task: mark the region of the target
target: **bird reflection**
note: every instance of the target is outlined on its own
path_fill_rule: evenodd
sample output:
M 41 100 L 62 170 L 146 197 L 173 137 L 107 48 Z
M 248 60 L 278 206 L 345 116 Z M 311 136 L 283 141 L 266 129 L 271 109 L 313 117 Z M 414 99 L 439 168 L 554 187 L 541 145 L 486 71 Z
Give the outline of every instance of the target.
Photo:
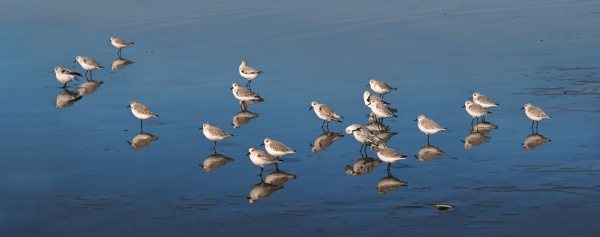
M 388 170 L 388 175 L 380 180 L 377 184 L 377 192 L 381 194 L 385 194 L 389 191 L 393 191 L 391 190 L 397 189 L 403 186 L 407 186 L 407 182 L 403 181 L 400 180 L 393 176 L 392 175 L 390 170 Z
M 490 123 L 488 122 L 480 122 L 474 125 L 473 124 L 472 130 L 478 132 L 483 133 L 487 133 L 494 129 L 498 129 L 498 126 Z
M 148 133 L 138 133 L 133 137 L 131 142 L 127 141 L 128 144 L 135 150 L 137 150 L 146 147 L 153 141 L 157 140 L 159 137 L 153 135 Z
M 246 198 L 249 199 L 249 203 L 254 203 L 261 199 L 267 198 L 268 197 L 276 191 L 284 187 L 281 185 L 277 185 L 266 183 L 263 180 L 262 174 L 260 177 L 261 178 L 261 182 L 253 186 L 250 192 L 250 196 Z
M 255 103 L 265 101 L 263 100 L 239 100 L 239 105 L 242 111 L 247 111 L 248 107 L 249 106 L 255 104 Z
M 386 125 L 379 122 L 372 122 L 364 126 L 366 127 L 372 132 L 386 132 L 389 130 L 389 126 Z
M 249 111 L 240 111 L 242 112 L 238 112 L 233 118 L 233 123 L 232 125 L 234 129 L 238 129 L 241 125 L 245 125 L 249 123 L 251 119 L 253 119 L 259 117 L 259 115 L 255 113 L 253 113 Z
M 373 169 L 375 167 L 382 163 L 383 161 L 369 157 L 365 157 L 367 158 L 362 158 L 357 160 L 353 165 L 354 166 L 347 165 L 345 171 L 347 175 L 360 176 L 364 174 L 370 173 Z
M 437 147 L 431 145 L 427 145 L 421 148 L 420 148 L 418 152 L 418 156 L 414 156 L 422 163 L 426 161 L 433 159 L 439 156 L 446 155 L 446 154 Z
M 203 162 L 203 164 L 200 164 L 201 168 L 202 166 L 205 172 L 209 172 L 225 165 L 225 164 L 229 162 L 234 161 L 234 159 L 225 156 L 220 154 L 215 153 L 208 156 Z
M 522 144 L 525 150 L 530 150 L 538 147 L 546 143 L 551 141 L 551 139 L 546 138 L 542 135 L 535 133 L 526 137 L 525 141 Z
M 466 136 L 464 142 L 462 139 L 461 142 L 463 142 L 466 150 L 470 150 L 471 149 L 475 146 L 478 146 L 486 142 L 488 142 L 488 139 L 490 139 L 490 137 L 486 136 L 482 133 L 474 131 L 473 131 Z
M 313 153 L 316 154 L 320 151 L 324 151 L 327 147 L 331 146 L 333 142 L 344 136 L 339 133 L 329 132 L 324 132 L 324 133 L 318 136 L 314 142 L 314 144 L 309 144 Z
M 119 70 L 128 65 L 136 63 L 126 59 L 118 58 L 119 59 L 114 60 L 111 67 L 111 70 Z
M 78 93 L 71 91 L 65 89 L 58 94 L 55 104 L 56 108 L 61 109 L 67 107 L 71 107 L 74 103 L 82 98 L 82 96 L 78 96 Z
M 82 83 L 78 86 L 77 90 L 80 96 L 85 95 L 89 95 L 94 93 L 100 85 L 104 83 L 103 81 L 97 81 L 89 80 L 87 81 Z
M 285 172 L 281 171 L 275 171 L 265 177 L 265 183 L 273 185 L 282 185 L 286 183 L 292 179 L 296 179 L 297 176 L 292 174 L 289 174 Z

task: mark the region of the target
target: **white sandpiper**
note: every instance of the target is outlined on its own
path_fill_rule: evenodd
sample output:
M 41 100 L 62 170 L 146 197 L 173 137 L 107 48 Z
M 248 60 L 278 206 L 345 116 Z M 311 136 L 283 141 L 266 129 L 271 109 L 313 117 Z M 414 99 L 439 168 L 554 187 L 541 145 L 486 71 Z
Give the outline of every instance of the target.
M 366 127 L 362 125 L 358 124 L 354 124 L 349 126 L 345 129 L 346 134 L 351 135 L 349 134 L 353 134 L 355 138 L 358 142 L 362 143 L 360 150 L 364 147 L 366 152 L 367 145 L 374 145 L 376 146 L 384 142 L 383 140 L 375 135 Z
M 384 162 L 388 163 L 388 167 L 387 170 L 389 170 L 392 163 L 394 163 L 400 160 L 404 160 L 408 157 L 405 155 L 400 154 L 393 149 L 392 148 L 388 148 L 386 144 L 382 143 L 378 145 L 377 150 L 377 154 L 378 158 L 382 160 Z
M 428 118 L 423 115 L 419 115 L 417 119 L 413 120 L 418 122 L 418 128 L 424 133 L 428 135 L 428 136 L 427 140 L 429 145 L 429 136 L 443 130 L 447 130 L 447 128 L 442 127 L 439 125 L 434 121 Z
M 87 76 L 87 72 L 90 72 L 90 77 L 92 77 L 92 70 L 98 69 L 99 70 L 103 70 L 101 69 L 105 67 L 101 65 L 97 62 L 97 61 L 90 57 L 87 57 L 77 56 L 75 61 L 72 63 L 76 62 L 80 62 L 79 63 L 83 69 L 87 70 L 86 71 L 85 75 Z
M 324 121 L 321 127 L 322 127 L 322 129 L 325 124 L 326 121 L 327 123 L 327 127 L 328 129 L 329 122 L 333 120 L 342 123 L 339 119 L 344 117 L 342 117 L 333 111 L 332 108 L 324 104 L 320 104 L 316 101 L 312 101 L 314 102 L 311 102 L 311 106 L 309 109 L 309 111 L 313 109 L 318 117 Z
M 252 80 L 253 80 L 259 76 L 260 74 L 264 73 L 263 71 L 259 71 L 251 67 L 247 66 L 247 61 L 243 59 L 239 67 L 239 71 L 240 75 L 248 80 L 246 87 L 249 87 Z
M 241 101 L 264 101 L 264 99 L 260 97 L 257 93 L 252 92 L 245 88 L 240 87 L 238 83 L 233 83 L 231 89 L 235 98 Z
M 539 108 L 535 106 L 534 106 L 530 103 L 526 103 L 523 108 L 520 109 L 525 109 L 525 113 L 528 118 L 532 120 L 532 128 L 534 123 L 537 121 L 536 128 L 541 120 L 546 119 L 550 119 L 552 118 L 545 113 Z
M 121 38 L 113 37 L 112 38 L 111 36 L 110 41 L 114 47 L 118 48 L 118 54 L 120 58 L 121 56 L 121 49 L 126 47 L 130 45 L 132 45 L 135 43 L 129 42 Z
M 142 125 L 143 120 L 145 120 L 154 117 L 160 117 L 157 115 L 149 110 L 147 106 L 136 101 L 131 101 L 129 106 L 127 106 L 127 108 L 131 107 L 131 111 L 136 118 L 140 119 L 141 123 L 141 127 Z
M 264 145 L 267 152 L 271 155 L 278 158 L 284 156 L 288 154 L 295 154 L 297 150 L 294 150 L 288 147 L 282 143 L 278 141 L 274 140 L 270 138 L 265 138 L 263 144 L 259 145 L 261 146 Z
M 484 109 L 497 106 L 500 105 L 494 102 L 488 97 L 479 93 L 480 92 L 475 92 L 469 99 L 473 98 L 473 102 L 482 106 Z
M 381 120 L 392 117 L 397 118 L 397 117 L 388 106 L 381 102 L 370 102 L 368 106 L 377 117 L 378 118 Z
M 468 114 L 472 116 L 473 117 L 471 125 L 476 117 L 477 118 L 481 117 L 485 115 L 491 114 L 491 112 L 485 110 L 482 106 L 471 101 L 467 100 L 465 103 L 465 105 L 460 108 L 465 107 L 466 110 Z
M 207 139 L 208 139 L 215 142 L 213 148 L 214 150 L 216 148 L 216 144 L 217 142 L 234 136 L 230 134 L 217 127 L 213 126 L 209 123 L 205 123 L 204 122 L 203 127 L 199 128 L 199 130 L 203 130 L 203 133 Z
M 394 88 L 390 86 L 386 83 L 382 81 L 378 81 L 374 79 L 372 79 L 368 82 L 370 83 L 366 86 L 370 86 L 373 91 L 381 95 L 380 96 L 382 99 L 384 95 L 394 90 L 397 90 L 397 88 Z
M 261 176 L 264 169 L 264 167 L 274 164 L 276 165 L 276 170 L 278 170 L 278 168 L 277 164 L 283 161 L 281 160 L 276 157 L 272 156 L 268 153 L 264 151 L 258 149 L 254 147 L 250 147 L 249 150 L 248 154 L 246 154 L 246 156 L 250 155 L 250 159 L 254 165 L 262 167 L 261 168 L 261 172 L 260 174 Z
M 381 98 L 377 96 L 373 95 L 368 91 L 365 91 L 363 95 L 363 99 L 366 106 L 368 107 L 369 105 L 369 103 L 376 102 L 381 102 L 387 105 L 392 104 L 390 103 L 385 101 Z
M 68 83 L 74 80 L 79 81 L 76 76 L 83 76 L 79 73 L 75 72 L 68 68 L 62 68 L 58 66 L 53 71 L 56 75 L 57 80 L 65 85 L 61 88 L 67 88 L 67 83 Z

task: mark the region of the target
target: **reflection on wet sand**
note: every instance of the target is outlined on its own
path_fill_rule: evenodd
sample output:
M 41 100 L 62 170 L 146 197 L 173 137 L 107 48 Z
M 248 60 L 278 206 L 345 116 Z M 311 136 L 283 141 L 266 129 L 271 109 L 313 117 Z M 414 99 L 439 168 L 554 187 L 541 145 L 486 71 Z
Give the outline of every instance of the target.
M 460 141 L 464 143 L 464 146 L 467 151 L 468 150 L 472 149 L 473 147 L 478 146 L 486 142 L 488 142 L 488 139 L 490 139 L 490 137 L 486 136 L 482 133 L 478 132 L 471 132 L 466 136 L 464 141 L 462 140 Z
M 248 107 L 249 106 L 259 102 L 263 102 L 265 100 L 249 100 L 245 101 L 243 100 L 239 100 L 239 105 L 242 111 L 247 111 Z
M 200 166 L 203 167 L 204 171 L 207 172 L 214 170 L 223 166 L 227 163 L 235 160 L 233 159 L 220 154 L 212 154 L 207 157 L 206 158 Z
M 480 122 L 474 125 L 473 124 L 472 131 L 483 133 L 487 133 L 494 129 L 498 129 L 498 126 L 484 121 L 485 122 Z
M 327 147 L 331 146 L 333 142 L 344 136 L 339 133 L 329 132 L 325 132 L 317 137 L 313 144 L 309 144 L 313 153 L 316 154 L 320 151 L 324 151 Z
M 522 144 L 525 150 L 530 150 L 538 147 L 546 143 L 551 141 L 551 139 L 546 138 L 542 135 L 535 133 L 526 137 L 525 141 Z
M 386 132 L 389 130 L 389 126 L 386 125 L 379 122 L 372 122 L 364 126 L 367 127 L 371 132 L 375 133 L 376 132 Z
M 281 171 L 275 171 L 265 177 L 265 181 L 267 184 L 276 185 L 282 185 L 286 183 L 292 179 L 296 179 L 297 176 L 292 174 L 289 174 L 285 172 Z
M 127 141 L 128 144 L 135 150 L 137 150 L 146 147 L 153 141 L 157 140 L 159 137 L 153 135 L 148 133 L 138 133 L 133 137 L 131 142 Z
M 347 165 L 345 171 L 347 175 L 360 176 L 364 174 L 370 173 L 373 169 L 375 167 L 382 163 L 383 161 L 369 157 L 365 157 L 367 158 L 362 158 L 357 160 L 353 165 L 354 166 Z
M 377 184 L 376 189 L 379 194 L 385 194 L 390 191 L 397 189 L 403 186 L 407 186 L 407 182 L 403 181 L 400 180 L 393 176 L 389 170 L 388 171 L 388 175 L 380 180 Z
M 128 65 L 135 63 L 129 60 L 120 58 L 115 60 L 114 60 L 111 66 L 111 70 L 119 70 Z
M 435 206 L 438 211 L 446 211 L 452 209 L 453 207 L 452 205 L 444 204 L 436 204 Z
M 81 95 L 89 95 L 94 93 L 100 85 L 104 83 L 103 81 L 97 81 L 89 80 L 87 81 L 82 83 L 78 86 L 77 90 L 80 96 Z
M 418 157 L 416 154 L 415 158 L 416 158 L 422 163 L 428 160 L 434 159 L 435 158 L 439 156 L 446 155 L 441 149 L 432 145 L 427 145 L 421 148 L 420 148 L 418 152 Z
M 67 90 L 65 89 L 58 94 L 55 104 L 56 108 L 61 109 L 67 107 L 71 107 L 74 103 L 82 98 L 82 96 L 78 96 L 78 94 L 72 91 Z
M 252 118 L 253 119 L 259 117 L 259 114 L 253 113 L 249 111 L 240 111 L 242 112 L 238 112 L 233 118 L 233 123 L 232 125 L 234 129 L 238 129 L 240 126 L 248 124 Z
M 268 197 L 275 192 L 284 187 L 281 185 L 277 185 L 266 183 L 263 180 L 262 176 L 260 176 L 261 180 L 261 182 L 253 186 L 250 192 L 250 196 L 246 198 L 248 199 L 250 203 L 254 203 L 261 199 L 267 198 Z

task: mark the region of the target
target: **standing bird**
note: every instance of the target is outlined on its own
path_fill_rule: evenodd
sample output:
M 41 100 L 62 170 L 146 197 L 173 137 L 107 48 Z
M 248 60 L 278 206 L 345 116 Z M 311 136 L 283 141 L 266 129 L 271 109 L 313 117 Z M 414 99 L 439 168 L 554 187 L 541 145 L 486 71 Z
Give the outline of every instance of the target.
M 154 117 L 160 117 L 148 109 L 148 107 L 136 101 L 131 101 L 129 106 L 127 106 L 127 108 L 131 107 L 131 111 L 136 118 L 140 119 L 141 123 L 140 124 L 142 128 L 143 119 L 144 120 Z M 143 132 L 143 127 L 142 130 Z
M 250 84 L 253 79 L 257 78 L 260 74 L 264 73 L 263 71 L 259 71 L 251 67 L 247 66 L 247 61 L 243 59 L 239 67 L 239 71 L 240 75 L 248 80 L 247 84 L 246 85 L 247 88 L 250 88 Z
M 381 119 L 382 122 L 383 120 L 383 119 L 391 117 L 397 118 L 397 117 L 387 105 L 381 102 L 370 102 L 368 106 L 376 116 L 377 118 Z
M 528 118 L 532 120 L 532 127 L 533 129 L 533 125 L 537 120 L 536 128 L 538 127 L 539 121 L 543 120 L 544 119 L 550 119 L 552 118 L 545 113 L 538 107 L 532 105 L 531 103 L 526 103 L 522 109 L 525 109 L 525 113 Z
M 270 155 L 278 158 L 284 156 L 288 154 L 295 154 L 296 150 L 291 149 L 282 143 L 278 141 L 274 140 L 270 138 L 264 138 L 264 143 L 260 145 L 260 147 L 264 145 L 266 150 Z
M 388 163 L 388 167 L 387 169 L 389 172 L 392 163 L 394 163 L 400 160 L 403 160 L 407 158 L 407 157 L 408 156 L 397 153 L 394 149 L 390 148 L 388 148 L 386 144 L 384 143 L 378 145 L 377 154 L 378 158 L 384 162 Z
M 473 98 L 473 102 L 480 105 L 485 109 L 486 108 L 495 107 L 499 105 L 491 100 L 490 98 L 484 95 L 482 95 L 478 92 L 475 92 L 469 99 Z
M 275 163 L 276 167 L 276 170 L 279 170 L 277 164 L 283 161 L 275 157 L 270 155 L 266 152 L 258 149 L 254 147 L 250 147 L 252 148 L 249 148 L 249 153 L 246 154 L 246 156 L 250 155 L 250 159 L 254 165 L 261 167 L 261 171 L 260 175 L 262 176 L 263 171 L 265 167 Z
M 346 134 L 351 135 L 349 134 L 353 134 L 355 138 L 358 142 L 362 143 L 361 147 L 359 151 L 363 149 L 364 146 L 365 150 L 365 152 L 368 145 L 374 145 L 376 146 L 384 142 L 383 140 L 375 135 L 366 127 L 362 125 L 358 124 L 354 124 L 349 126 L 345 129 Z
M 216 145 L 217 141 L 220 141 L 230 137 L 234 136 L 224 131 L 223 130 L 208 123 L 203 123 L 203 127 L 199 128 L 199 130 L 203 130 L 203 133 L 207 139 L 208 139 L 215 142 L 213 149 L 216 149 Z
M 418 128 L 424 133 L 428 135 L 427 140 L 429 145 L 429 135 L 434 134 L 438 132 L 443 130 L 447 130 L 447 128 L 442 127 L 439 125 L 434 121 L 428 118 L 423 115 L 419 115 L 417 119 L 413 120 L 418 122 Z
M 477 118 L 481 117 L 485 115 L 491 114 L 491 112 L 485 110 L 482 106 L 471 101 L 467 100 L 465 103 L 465 105 L 460 108 L 466 107 L 465 108 L 467 112 L 467 113 L 473 117 L 471 125 L 472 124 L 473 124 L 474 119 Z
M 79 81 L 76 76 L 83 76 L 79 73 L 75 72 L 68 68 L 62 68 L 58 66 L 56 66 L 53 72 L 55 72 L 57 80 L 62 83 L 64 83 L 63 89 L 67 88 L 67 83 L 68 83 L 74 80 Z
M 118 48 L 118 55 L 120 59 L 121 57 L 121 49 L 133 44 L 135 44 L 134 43 L 126 41 L 126 40 L 119 38 L 115 37 L 111 37 L 110 40 L 110 41 L 114 47 Z
M 90 73 L 90 79 L 92 76 L 92 70 L 98 69 L 99 70 L 103 70 L 101 69 L 105 67 L 101 65 L 97 62 L 97 61 L 90 57 L 87 57 L 77 56 L 75 61 L 72 63 L 79 62 L 82 68 L 86 70 L 85 76 L 87 77 L 88 70 Z
M 324 104 L 320 104 L 316 101 L 312 101 L 314 102 L 311 102 L 311 108 L 309 108 L 309 111 L 313 109 L 314 109 L 317 116 L 324 121 L 321 127 L 322 127 L 322 129 L 325 124 L 326 121 L 327 123 L 327 128 L 330 121 L 334 120 L 341 123 L 343 122 L 339 120 L 339 118 L 343 118 L 332 110 L 331 107 L 328 106 Z
M 382 99 L 385 93 L 386 94 L 394 90 L 397 90 L 397 88 L 394 88 L 382 81 L 378 81 L 374 79 L 372 79 L 368 82 L 370 83 L 366 86 L 370 86 L 373 91 L 381 95 L 380 96 Z
M 230 89 L 233 93 L 234 97 L 240 101 L 264 101 L 264 99 L 260 97 L 257 93 L 252 92 L 245 88 L 240 87 L 238 83 L 233 83 L 231 88 Z M 240 104 L 240 107 L 242 107 L 242 104 Z

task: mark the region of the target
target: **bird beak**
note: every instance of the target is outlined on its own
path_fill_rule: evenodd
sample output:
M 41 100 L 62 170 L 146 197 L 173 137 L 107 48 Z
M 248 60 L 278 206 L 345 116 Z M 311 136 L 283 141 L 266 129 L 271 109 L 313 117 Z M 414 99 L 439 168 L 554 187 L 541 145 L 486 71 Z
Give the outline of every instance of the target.
M 130 108 L 132 106 L 129 105 L 125 108 Z
M 77 60 L 74 60 L 76 61 L 73 61 L 74 64 Z
M 367 84 L 366 87 L 370 86 L 370 84 Z
M 413 156 L 417 159 L 419 158 L 415 155 Z
M 264 145 L 266 144 L 262 143 L 259 147 L 263 146 Z
M 313 109 L 312 105 L 309 109 L 309 111 Z
M 467 99 L 469 99 L 474 98 L 472 96 Z
M 460 108 L 463 108 L 467 105 L 464 105 Z
M 249 151 L 245 156 L 247 156 L 251 153 Z
M 523 107 L 519 109 L 524 109 L 524 107 Z
M 414 120 L 414 121 L 418 121 L 418 118 Z
M 203 128 L 204 127 L 200 127 L 199 130 L 202 130 Z
M 232 87 L 229 89 L 232 90 L 234 88 Z

